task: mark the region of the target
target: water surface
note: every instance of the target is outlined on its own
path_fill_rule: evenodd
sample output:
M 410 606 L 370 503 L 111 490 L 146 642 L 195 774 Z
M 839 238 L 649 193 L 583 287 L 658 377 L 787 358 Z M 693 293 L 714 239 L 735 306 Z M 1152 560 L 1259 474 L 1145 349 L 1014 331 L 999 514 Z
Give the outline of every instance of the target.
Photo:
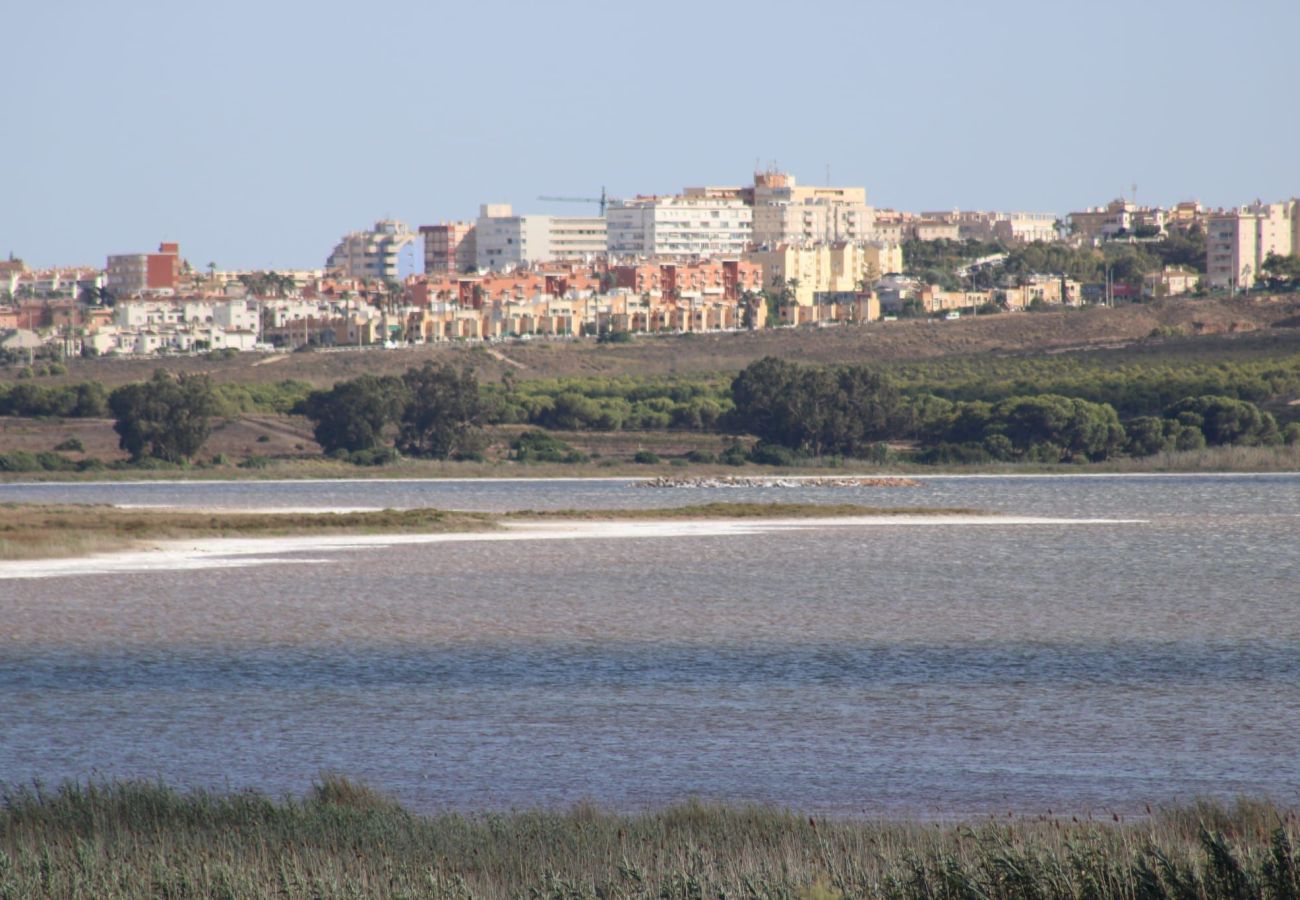
M 1146 803 L 1247 793 L 1300 803 L 1300 587 L 1300 476 L 1080 478 L 931 478 L 918 489 L 744 489 L 671 491 L 631 488 L 625 481 L 4 485 L 0 498 L 239 508 L 431 506 L 488 509 L 677 505 L 718 499 L 962 506 L 1036 516 L 1138 520 L 1100 524 L 840 526 L 744 535 L 431 544 L 272 554 L 287 562 L 239 568 L 0 581 L 0 781 L 145 775 L 187 785 L 301 791 L 322 771 L 341 771 L 391 791 L 418 810 L 564 805 L 585 798 L 619 809 L 652 806 L 691 796 L 776 803 L 820 813 L 950 815 L 1006 811 L 1139 811 Z

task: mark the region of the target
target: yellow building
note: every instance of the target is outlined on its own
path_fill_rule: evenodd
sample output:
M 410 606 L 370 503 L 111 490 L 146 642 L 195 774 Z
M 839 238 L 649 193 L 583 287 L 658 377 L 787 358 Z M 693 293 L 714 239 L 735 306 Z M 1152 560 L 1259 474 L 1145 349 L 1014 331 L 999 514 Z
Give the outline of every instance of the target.
M 773 249 L 756 251 L 746 254 L 745 259 L 763 266 L 763 282 L 768 290 L 791 289 L 795 304 L 803 306 L 815 305 L 817 294 L 844 294 L 868 289 L 880 275 L 902 271 L 902 251 L 898 244 L 874 243 L 870 244 L 841 243 L 807 246 L 782 245 Z

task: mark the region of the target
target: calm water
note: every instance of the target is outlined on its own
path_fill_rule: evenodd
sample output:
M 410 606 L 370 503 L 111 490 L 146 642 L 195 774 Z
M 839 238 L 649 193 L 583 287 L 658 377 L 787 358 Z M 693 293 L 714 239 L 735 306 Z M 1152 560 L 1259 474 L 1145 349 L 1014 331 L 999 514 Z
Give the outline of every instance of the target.
M 1141 520 L 1098 524 L 845 526 L 749 535 L 456 543 L 272 554 L 276 564 L 177 572 L 157 571 L 0 581 L 0 782 L 106 775 L 161 777 L 180 784 L 302 791 L 321 771 L 341 771 L 391 791 L 417 809 L 563 805 L 582 799 L 630 809 L 694 796 L 769 802 L 825 813 L 950 815 L 1002 811 L 1139 811 L 1147 802 L 1249 793 L 1300 803 L 1300 476 L 933 479 L 916 489 L 653 491 L 618 482 L 407 482 L 0 486 L 0 499 L 251 508 L 434 506 L 474 509 L 640 506 L 746 499 L 964 506 L 1036 516 Z

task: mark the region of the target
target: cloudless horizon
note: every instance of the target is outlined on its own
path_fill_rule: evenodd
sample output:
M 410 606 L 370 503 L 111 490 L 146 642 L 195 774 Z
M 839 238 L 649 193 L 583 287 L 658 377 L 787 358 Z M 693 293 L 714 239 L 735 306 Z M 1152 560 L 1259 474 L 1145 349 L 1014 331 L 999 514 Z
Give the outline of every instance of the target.
M 916 211 L 955 208 L 1070 212 L 1135 192 L 1139 203 L 1166 205 L 1193 198 L 1213 208 L 1300 195 L 1300 117 L 1294 114 L 1300 5 L 1293 0 L 1246 2 L 892 2 L 662 2 L 634 5 L 576 0 L 459 4 L 398 1 L 372 9 L 333 0 L 188 5 L 54 0 L 7 10 L 0 69 L 8 86 L 0 151 L 8 184 L 0 196 L 0 258 L 12 253 L 33 266 L 103 264 L 108 254 L 149 251 L 172 239 L 195 267 L 319 268 L 341 235 L 389 216 L 417 225 L 474 217 L 481 202 L 511 203 L 518 212 L 578 215 L 593 207 L 540 202 L 538 195 L 593 197 L 675 192 L 688 185 L 748 183 L 756 166 L 776 165 L 805 182 L 863 185 L 871 205 Z

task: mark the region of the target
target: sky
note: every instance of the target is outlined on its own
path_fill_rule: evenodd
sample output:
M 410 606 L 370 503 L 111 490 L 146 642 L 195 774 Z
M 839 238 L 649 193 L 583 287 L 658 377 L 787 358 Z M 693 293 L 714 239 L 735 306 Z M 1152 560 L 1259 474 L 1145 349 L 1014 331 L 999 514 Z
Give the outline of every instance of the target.
M 1298 0 L 1128 0 L 769 2 L 561 0 L 360 3 L 331 0 L 226 0 L 222 3 L 20 0 L 2 16 L 0 48 L 0 257 L 13 253 L 32 266 L 103 264 L 107 254 L 150 251 L 170 239 L 197 268 L 319 268 L 341 235 L 393 216 L 413 226 L 474 217 L 481 202 L 505 202 L 526 213 L 585 214 L 592 206 L 540 202 L 538 195 L 589 197 L 675 192 L 688 185 L 748 183 L 755 168 L 774 165 L 808 182 L 863 186 L 872 205 L 917 211 L 956 208 L 1069 212 L 1132 193 L 1145 205 L 1195 199 L 1214 207 L 1300 195 Z

